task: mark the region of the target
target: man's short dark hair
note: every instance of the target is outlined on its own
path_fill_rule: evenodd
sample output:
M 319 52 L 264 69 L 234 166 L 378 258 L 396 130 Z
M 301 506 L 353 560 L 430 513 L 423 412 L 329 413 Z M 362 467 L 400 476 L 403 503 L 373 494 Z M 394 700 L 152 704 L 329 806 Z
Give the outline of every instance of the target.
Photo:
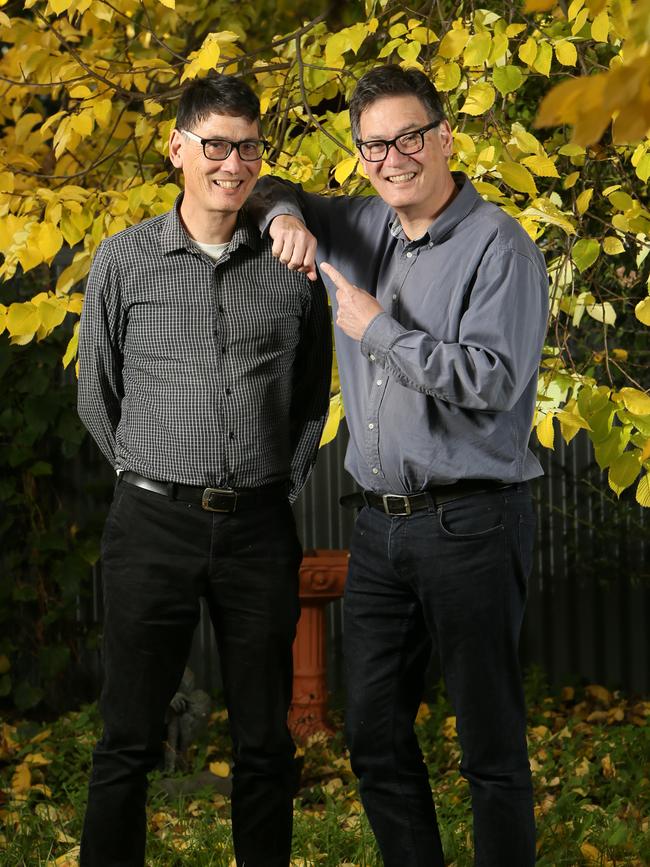
M 227 75 L 210 74 L 206 77 L 192 80 L 185 86 L 179 102 L 176 119 L 176 128 L 192 131 L 194 126 L 201 123 L 213 114 L 242 117 L 252 122 L 260 120 L 260 104 L 258 98 L 249 86 L 240 79 Z
M 357 143 L 360 139 L 360 117 L 363 111 L 380 98 L 396 96 L 415 96 L 421 101 L 428 113 L 431 121 L 442 121 L 445 117 L 443 106 L 436 88 L 424 73 L 416 69 L 404 69 L 396 65 L 385 65 L 374 68 L 365 74 L 359 79 L 350 102 L 350 116 L 353 140 Z

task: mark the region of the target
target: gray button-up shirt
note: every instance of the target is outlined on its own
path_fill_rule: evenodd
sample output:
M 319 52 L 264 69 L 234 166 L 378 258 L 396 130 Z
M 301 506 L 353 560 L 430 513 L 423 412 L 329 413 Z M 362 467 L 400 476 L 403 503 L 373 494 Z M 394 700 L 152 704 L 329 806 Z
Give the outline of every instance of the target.
M 495 205 L 484 201 L 464 174 L 454 174 L 459 193 L 419 240 L 409 241 L 392 209 L 377 197 L 324 197 L 305 193 L 297 186 L 266 177 L 258 184 L 255 207 L 266 214 L 260 225 L 266 229 L 273 217 L 286 212 L 303 218 L 318 240 L 317 262 L 328 261 L 353 283 L 375 295 L 385 310 L 370 323 L 360 343 L 335 327 L 336 348 L 350 439 L 345 467 L 362 487 L 380 492 L 410 493 L 464 479 L 485 479 L 517 482 L 541 475 L 541 467 L 528 447 L 536 394 L 538 366 L 547 323 L 549 284 L 543 256 L 518 223 Z M 336 316 L 335 287 L 325 278 Z
M 106 457 L 117 470 L 132 470 L 152 479 L 204 486 L 252 488 L 283 480 L 290 482 L 292 500 L 302 487 L 314 463 L 328 405 L 331 358 L 329 313 L 323 285 L 311 285 L 304 275 L 290 272 L 271 255 L 271 245 L 242 211 L 226 253 L 216 262 L 198 249 L 185 232 L 176 205 L 172 211 L 115 234 L 100 245 L 89 275 L 79 337 L 79 414 Z

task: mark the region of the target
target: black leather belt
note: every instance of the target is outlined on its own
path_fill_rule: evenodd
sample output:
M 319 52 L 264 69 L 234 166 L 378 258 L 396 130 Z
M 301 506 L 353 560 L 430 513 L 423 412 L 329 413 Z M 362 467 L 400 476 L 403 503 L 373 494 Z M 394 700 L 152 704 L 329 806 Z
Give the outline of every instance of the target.
M 430 508 L 436 508 L 442 504 L 476 494 L 487 493 L 508 489 L 516 486 L 497 481 L 483 480 L 463 480 L 456 483 L 444 486 L 437 486 L 415 494 L 403 495 L 389 493 L 381 494 L 371 491 L 362 491 L 342 496 L 339 503 L 346 508 L 360 508 L 367 506 L 378 509 L 391 516 L 408 516 L 414 512 Z
M 171 499 L 199 505 L 206 511 L 225 513 L 231 513 L 287 498 L 289 485 L 285 482 L 276 483 L 256 488 L 234 490 L 217 488 L 185 485 L 177 483 L 168 483 L 147 478 L 131 471 L 123 471 L 118 480 Z

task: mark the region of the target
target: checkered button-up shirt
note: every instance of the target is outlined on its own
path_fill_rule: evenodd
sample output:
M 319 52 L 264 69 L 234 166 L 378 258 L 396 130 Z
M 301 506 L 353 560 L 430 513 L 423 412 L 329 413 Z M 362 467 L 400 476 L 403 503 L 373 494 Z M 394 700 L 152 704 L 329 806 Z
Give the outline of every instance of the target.
M 172 211 L 120 232 L 100 244 L 89 275 L 79 337 L 79 415 L 115 470 L 130 470 L 156 480 L 201 486 L 252 488 L 284 480 L 289 481 L 292 501 L 304 483 L 314 462 L 327 410 L 331 351 L 329 314 L 322 284 L 310 284 L 305 275 L 289 271 L 271 255 L 271 241 L 262 238 L 244 211 L 240 212 L 236 229 L 224 256 L 216 262 L 195 247 L 179 220 L 178 201 Z

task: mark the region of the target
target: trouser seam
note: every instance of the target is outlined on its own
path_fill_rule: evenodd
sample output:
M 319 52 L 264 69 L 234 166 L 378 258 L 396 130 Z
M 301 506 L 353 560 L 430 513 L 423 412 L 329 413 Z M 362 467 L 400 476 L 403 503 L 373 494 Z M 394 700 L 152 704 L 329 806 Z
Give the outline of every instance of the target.
M 406 810 L 407 815 L 413 850 L 418 861 L 420 860 L 418 852 L 416 833 L 412 823 L 410 811 Z M 399 673 L 402 674 L 404 669 L 405 649 L 405 638 L 409 622 L 406 618 L 402 634 L 402 644 L 400 650 L 400 658 Z M 397 747 L 395 735 L 397 715 L 394 711 L 393 716 L 391 738 L 393 749 L 393 755 L 397 761 Z M 404 793 L 401 779 L 401 775 L 398 764 L 396 764 L 396 776 L 401 798 L 404 802 Z M 400 680 L 396 678 L 395 685 L 394 699 L 391 706 L 395 709 L 398 705 L 396 700 L 398 687 Z M 428 780 L 428 770 L 427 772 L 427 782 Z

